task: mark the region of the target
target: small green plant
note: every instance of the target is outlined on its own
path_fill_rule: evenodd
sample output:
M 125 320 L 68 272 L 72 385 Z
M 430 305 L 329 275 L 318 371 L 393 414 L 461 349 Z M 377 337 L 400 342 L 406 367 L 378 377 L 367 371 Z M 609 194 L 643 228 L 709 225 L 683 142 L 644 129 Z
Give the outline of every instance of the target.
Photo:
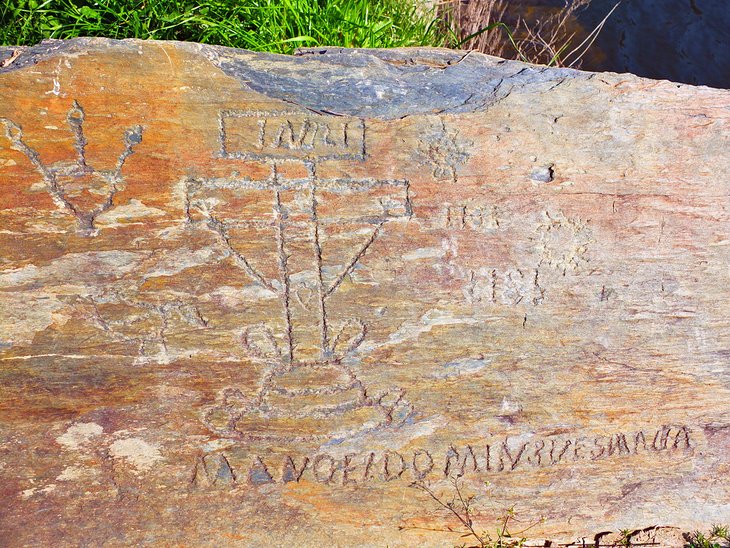
M 449 512 L 460 524 L 460 529 L 454 529 L 449 526 L 438 531 L 446 531 L 460 534 L 462 538 L 470 538 L 478 544 L 462 544 L 460 548 L 514 548 L 522 548 L 527 541 L 523 534 L 537 525 L 544 522 L 543 517 L 518 530 L 514 530 L 513 525 L 519 522 L 514 507 L 508 508 L 498 521 L 493 533 L 479 529 L 474 522 L 474 511 L 473 502 L 476 495 L 465 495 L 459 481 L 460 477 L 454 477 L 452 481 L 454 491 L 449 501 L 438 495 L 430 486 L 423 482 L 414 482 L 411 486 L 424 492 L 441 507 Z M 401 530 L 414 527 L 401 526 Z M 484 486 L 488 487 L 490 483 L 486 482 Z
M 703 532 L 697 531 L 690 533 L 684 535 L 687 542 L 686 548 L 730 548 L 730 528 L 726 525 L 722 526 L 714 524 L 707 536 Z
M 631 546 L 631 536 L 633 532 L 631 529 L 622 529 L 619 533 L 620 537 L 618 541 L 618 546 L 624 546 L 626 547 Z

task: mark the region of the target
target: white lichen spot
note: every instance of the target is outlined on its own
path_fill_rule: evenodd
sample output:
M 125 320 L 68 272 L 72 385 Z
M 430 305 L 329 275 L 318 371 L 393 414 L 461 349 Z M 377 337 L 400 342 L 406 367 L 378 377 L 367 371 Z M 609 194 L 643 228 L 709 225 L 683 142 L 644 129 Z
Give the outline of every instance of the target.
M 433 376 L 437 378 L 448 378 L 471 374 L 479 372 L 489 365 L 492 361 L 491 357 L 480 356 L 475 358 L 469 357 L 456 360 L 444 364 Z
M 87 475 L 86 469 L 76 466 L 66 466 L 62 472 L 56 479 L 58 481 L 72 481 L 81 479 Z
M 446 250 L 442 248 L 420 248 L 404 255 L 403 256 L 403 260 L 409 261 L 413 261 L 422 259 L 435 258 L 443 258 L 446 254 Z
M 163 255 L 151 270 L 144 274 L 149 277 L 172 276 L 187 269 L 207 264 L 218 259 L 223 254 L 218 250 L 211 247 L 194 250 L 187 247 L 171 250 Z
M 68 449 L 76 450 L 88 442 L 93 438 L 103 433 L 103 428 L 99 425 L 90 421 L 89 423 L 77 423 L 70 426 L 64 434 L 56 438 L 56 442 Z
M 34 295 L 29 292 L 22 292 L 16 293 L 5 293 L 0 301 L 0 345 L 6 345 L 11 346 L 32 343 L 35 336 L 53 324 L 53 314 L 64 306 L 63 302 L 54 296 L 43 295 Z M 4 286 L 0 279 L 0 287 Z
M 41 488 L 37 487 L 28 489 L 21 492 L 21 496 L 25 499 L 29 498 L 36 494 L 46 494 L 51 492 L 55 490 L 56 486 L 55 484 L 50 484 Z
M 387 446 L 393 451 L 397 451 L 419 439 L 426 439 L 442 428 L 448 427 L 448 422 L 443 416 L 435 415 L 403 425 L 395 430 L 380 430 L 363 432 L 345 440 L 337 439 L 330 440 L 320 446 L 320 451 L 325 452 L 336 458 L 343 458 L 349 453 L 357 452 L 362 445 L 381 446 Z
M 502 401 L 500 409 L 500 414 L 505 415 L 513 415 L 522 412 L 522 406 L 519 402 L 509 399 L 505 397 Z
M 52 94 L 56 96 L 60 96 L 60 83 L 58 79 L 54 77 L 53 82 L 53 88 L 45 93 L 47 95 Z
M 128 438 L 115 441 L 110 447 L 110 453 L 114 457 L 123 459 L 136 468 L 141 471 L 145 471 L 151 468 L 156 462 L 164 460 L 158 448 L 142 439 L 138 438 Z
M 52 312 L 51 314 L 52 324 L 56 326 L 63 326 L 74 317 L 69 314 L 62 312 Z
M 229 286 L 221 286 L 210 294 L 211 298 L 218 302 L 223 306 L 229 308 L 235 308 L 262 300 L 269 300 L 277 298 L 277 294 L 256 284 L 250 284 L 241 288 Z
M 202 449 L 206 453 L 218 451 L 232 446 L 236 444 L 236 440 L 222 439 L 216 439 L 203 444 Z
M 164 216 L 165 212 L 163 210 L 145 205 L 144 203 L 136 199 L 132 199 L 126 204 L 117 206 L 113 209 L 108 210 L 100 215 L 97 219 L 98 224 L 106 226 L 112 226 L 129 222 L 138 219 Z
M 366 352 L 378 347 L 382 347 L 400 344 L 418 339 L 422 334 L 430 332 L 435 328 L 443 326 L 464 325 L 475 324 L 486 321 L 486 318 L 462 317 L 454 316 L 451 311 L 432 309 L 422 315 L 420 319 L 416 321 L 412 320 L 406 321 L 401 324 L 398 330 L 391 334 L 388 340 L 382 343 L 367 342 L 359 347 L 359 352 Z
M 0 284 L 4 287 L 19 285 L 24 283 L 28 283 L 34 280 L 39 270 L 37 266 L 32 264 L 19 268 L 0 271 Z

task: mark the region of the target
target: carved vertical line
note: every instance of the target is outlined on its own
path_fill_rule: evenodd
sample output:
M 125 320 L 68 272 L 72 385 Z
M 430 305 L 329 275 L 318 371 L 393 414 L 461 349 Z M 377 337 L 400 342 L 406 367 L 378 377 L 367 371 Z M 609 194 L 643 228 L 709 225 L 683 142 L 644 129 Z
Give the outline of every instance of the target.
M 444 160 L 444 162 L 448 167 L 451 175 L 452 183 L 456 184 L 458 182 L 457 180 L 456 167 L 454 162 L 447 157 Z M 441 125 L 441 131 L 444 139 L 448 138 L 449 134 L 446 125 L 446 123 L 443 117 L 439 117 Z
M 192 223 L 191 211 L 191 186 L 193 186 L 192 180 L 189 178 L 185 178 L 183 182 L 184 195 L 183 198 L 183 207 L 185 219 L 185 223 L 188 224 Z
M 142 142 L 142 136 L 144 129 L 141 125 L 137 125 L 130 128 L 126 131 L 123 139 L 125 147 L 122 153 L 120 154 L 116 165 L 115 178 L 119 178 L 121 175 L 121 171 L 127 159 L 134 151 L 135 146 Z
M 218 116 L 219 128 L 220 152 L 220 156 L 223 158 L 230 158 L 229 154 L 227 150 L 227 129 L 225 123 L 225 118 L 227 114 L 227 111 L 221 111 Z
M 294 351 L 293 329 L 290 302 L 290 279 L 288 267 L 288 257 L 285 250 L 285 240 L 283 212 L 281 202 L 281 193 L 278 185 L 279 181 L 278 170 L 276 163 L 272 163 L 272 173 L 275 184 L 274 195 L 274 208 L 277 219 L 277 243 L 279 262 L 279 267 L 282 284 L 282 297 L 286 326 L 287 356 L 289 364 L 293 363 Z
M 410 191 L 410 183 L 406 180 L 404 185 L 405 191 L 405 202 L 404 207 L 406 216 L 410 218 L 413 217 L 413 204 L 411 200 Z
M 77 164 L 84 170 L 88 170 L 90 169 L 86 162 L 85 155 L 85 147 L 88 144 L 83 132 L 83 125 L 85 118 L 85 113 L 83 109 L 76 100 L 74 102 L 72 107 L 67 114 L 67 121 L 74 135 L 75 141 L 74 147 L 77 152 L 78 157 Z
M 264 118 L 257 121 L 259 130 L 258 137 L 258 149 L 262 149 L 264 145 L 267 120 L 268 119 Z
M 317 284 L 319 311 L 320 343 L 321 357 L 323 360 L 330 354 L 325 295 L 326 291 L 323 278 L 322 251 L 320 243 L 319 222 L 317 212 L 316 181 L 316 167 L 313 162 L 308 166 L 311 179 L 311 205 L 312 227 L 312 238 L 317 270 Z
M 367 157 L 366 140 L 366 128 L 365 123 L 362 118 L 360 122 L 361 124 L 361 155 L 363 161 Z

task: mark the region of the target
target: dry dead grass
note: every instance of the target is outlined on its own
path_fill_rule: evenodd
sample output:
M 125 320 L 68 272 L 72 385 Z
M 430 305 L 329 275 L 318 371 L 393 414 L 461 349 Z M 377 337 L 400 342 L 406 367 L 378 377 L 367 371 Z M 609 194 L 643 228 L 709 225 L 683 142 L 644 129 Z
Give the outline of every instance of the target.
M 542 16 L 528 16 L 529 2 L 509 2 L 505 0 L 443 0 L 437 7 L 449 27 L 457 29 L 459 48 L 475 50 L 501 57 L 518 59 L 527 62 L 544 65 L 578 67 L 586 51 L 590 48 L 612 10 L 597 27 L 590 32 L 581 29 L 576 20 L 576 14 L 588 6 L 592 0 L 566 0 L 562 9 L 545 11 Z

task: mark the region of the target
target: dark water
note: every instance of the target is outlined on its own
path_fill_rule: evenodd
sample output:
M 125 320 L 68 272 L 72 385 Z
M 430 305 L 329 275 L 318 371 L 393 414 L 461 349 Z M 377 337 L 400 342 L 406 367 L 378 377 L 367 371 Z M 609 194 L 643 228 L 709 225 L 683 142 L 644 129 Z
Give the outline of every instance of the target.
M 601 54 L 589 56 L 581 67 L 585 70 L 629 72 L 646 77 L 721 88 L 730 88 L 730 0 L 624 0 L 607 22 L 596 44 Z M 577 16 L 582 26 L 592 29 L 615 4 L 617 0 L 593 0 L 590 6 Z

